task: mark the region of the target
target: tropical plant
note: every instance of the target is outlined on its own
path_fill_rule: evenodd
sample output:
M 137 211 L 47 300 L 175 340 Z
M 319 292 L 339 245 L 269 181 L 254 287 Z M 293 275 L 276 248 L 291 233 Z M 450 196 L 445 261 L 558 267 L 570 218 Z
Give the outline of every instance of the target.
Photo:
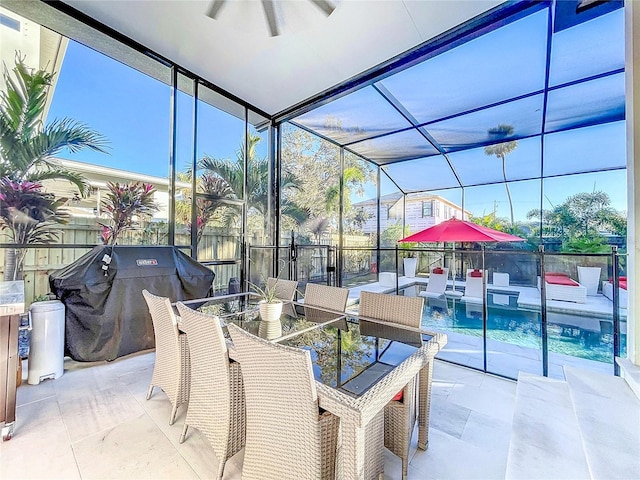
M 21 180 L 15 181 L 5 177 L 0 180 L 0 231 L 7 231 L 10 242 L 19 245 L 25 245 L 37 243 L 46 244 L 54 243 L 59 237 L 60 231 L 54 228 L 56 224 L 67 223 L 68 214 L 60 208 L 68 200 L 63 198 L 55 199 L 54 195 L 43 192 L 41 184 L 34 182 Z M 24 246 L 12 249 L 13 254 L 12 261 L 5 264 L 5 280 L 19 280 L 22 276 L 24 260 L 27 250 Z
M 248 139 L 247 170 L 247 192 L 244 196 L 244 180 L 245 170 L 244 165 L 245 149 L 243 144 L 237 152 L 235 160 L 213 158 L 206 154 L 198 163 L 198 169 L 206 171 L 205 175 L 212 175 L 223 179 L 229 186 L 235 198 L 245 198 L 247 209 L 247 215 L 253 214 L 261 216 L 264 220 L 264 231 L 267 232 L 270 181 L 269 174 L 269 163 L 267 157 L 259 158 L 256 151 L 258 143 L 262 140 L 259 136 L 249 135 Z M 298 225 L 308 218 L 308 213 L 285 196 L 281 202 L 281 212 L 283 216 L 288 217 Z M 280 187 L 282 191 L 299 188 L 300 182 L 296 177 L 287 171 L 283 171 L 280 180 Z M 236 210 L 229 208 L 231 215 L 235 214 Z
M 264 287 L 261 287 L 256 284 L 252 282 L 248 282 L 251 287 L 256 294 L 266 303 L 278 303 L 282 301 L 277 297 L 277 291 L 278 279 L 276 278 L 274 282 L 270 283 L 265 281 Z
M 590 237 L 572 237 L 563 242 L 562 250 L 563 252 L 584 253 L 606 253 L 611 251 L 610 247 L 605 243 L 604 238 L 600 235 L 596 236 Z
M 196 215 L 196 244 L 199 244 L 205 229 L 215 218 L 228 218 L 224 209 L 225 204 L 224 198 L 237 198 L 229 184 L 222 178 L 209 172 L 206 172 L 196 179 L 196 191 L 204 195 L 196 200 L 196 206 L 197 210 Z M 181 199 L 175 203 L 176 213 L 176 217 L 182 220 L 190 231 L 192 223 L 191 218 L 192 194 L 190 188 L 180 189 Z M 182 172 L 178 174 L 179 181 L 188 182 L 192 179 L 190 172 Z
M 15 233 L 10 234 L 15 243 L 25 244 L 54 240 L 40 231 L 51 228 L 55 222 L 65 217 L 56 211 L 65 200 L 55 200 L 49 195 L 42 192 L 42 182 L 46 180 L 66 180 L 76 185 L 83 196 L 88 193 L 89 185 L 82 175 L 64 168 L 54 158 L 65 148 L 72 152 L 88 149 L 105 153 L 106 138 L 79 122 L 66 118 L 52 121 L 44 125 L 47 97 L 55 75 L 40 69 L 30 69 L 25 64 L 25 58 L 16 53 L 15 65 L 11 72 L 4 67 L 3 76 L 6 87 L 0 94 L 0 178 L 14 182 L 13 187 L 20 186 L 11 195 L 21 192 L 26 197 L 18 202 L 20 212 L 40 212 L 16 230 L 13 223 L 15 216 L 1 216 L 4 228 Z M 14 249 L 6 250 L 4 280 L 15 280 L 22 277 L 25 248 Z M 32 221 L 38 218 L 46 218 L 45 227 L 37 227 Z M 6 182 L 4 187 L 9 188 Z
M 484 149 L 484 153 L 489 156 L 494 156 L 501 160 L 502 168 L 503 180 L 510 208 L 510 214 L 511 226 L 514 226 L 514 218 L 513 203 L 510 192 L 509 185 L 507 181 L 506 168 L 506 156 L 515 150 L 518 145 L 518 141 L 502 141 L 502 142 L 487 146 Z M 513 135 L 514 131 L 513 125 L 500 124 L 497 127 L 489 129 L 488 133 L 491 138 L 497 141 L 500 141 Z
M 542 219 L 542 235 L 561 238 L 563 243 L 563 251 L 593 253 L 608 250 L 601 232 L 606 231 L 619 235 L 626 235 L 626 217 L 610 206 L 610 199 L 607 193 L 595 190 L 591 192 L 582 192 L 568 197 L 562 204 L 554 206 L 551 210 L 532 210 L 526 216 L 531 219 Z
M 282 166 L 299 179 L 299 188 L 282 191 L 282 198 L 292 202 L 307 212 L 311 218 L 324 217 L 330 219 L 330 225 L 337 227 L 341 169 L 342 164 L 344 168 L 342 180 L 344 188 L 342 217 L 343 227 L 362 221 L 362 213 L 356 218 L 356 209 L 352 209 L 350 203 L 352 194 L 363 194 L 366 182 L 375 179 L 374 169 L 354 154 L 345 154 L 341 163 L 339 149 L 334 145 L 321 139 L 302 129 L 289 124 L 282 127 Z M 325 126 L 336 131 L 342 131 L 341 125 L 328 118 L 325 122 Z M 293 225 L 283 219 L 283 230 L 286 231 L 297 228 L 301 224 Z M 302 235 L 306 234 L 304 226 L 298 231 Z
M 24 63 L 25 59 L 17 54 L 12 76 L 6 66 L 3 73 L 6 89 L 0 95 L 0 177 L 15 180 L 38 182 L 51 179 L 59 179 L 66 180 L 76 185 L 83 196 L 87 194 L 89 186 L 86 180 L 78 173 L 63 168 L 54 157 L 65 148 L 72 152 L 88 149 L 105 153 L 106 138 L 79 122 L 68 118 L 56 119 L 43 126 L 43 120 L 49 87 L 52 85 L 54 74 L 40 69 L 36 70 L 28 68 Z
M 265 280 L 263 275 L 262 278 L 262 283 L 264 287 L 250 281 L 248 283 L 255 293 L 266 303 L 278 303 L 282 301 L 277 297 L 277 293 L 280 276 L 286 267 L 286 264 L 282 259 L 278 261 L 279 267 L 277 274 L 273 277 L 273 281 Z
M 102 201 L 102 209 L 108 214 L 110 222 L 108 225 L 99 222 L 103 227 L 102 235 L 103 243 L 108 244 L 115 245 L 122 232 L 135 228 L 140 217 L 150 216 L 159 209 L 152 198 L 155 192 L 154 187 L 150 184 L 139 182 L 133 182 L 121 185 L 117 182 L 108 182 L 107 185 L 108 192 Z

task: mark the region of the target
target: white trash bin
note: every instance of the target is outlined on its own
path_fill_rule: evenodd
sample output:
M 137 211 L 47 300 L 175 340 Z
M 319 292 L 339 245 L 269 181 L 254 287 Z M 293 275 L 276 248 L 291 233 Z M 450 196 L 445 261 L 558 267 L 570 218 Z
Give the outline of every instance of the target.
M 63 375 L 64 367 L 65 310 L 64 304 L 56 299 L 51 301 L 37 302 L 31 304 L 30 309 L 32 320 L 32 327 L 30 351 L 28 362 L 28 384 L 37 385 L 42 380 L 51 378 L 56 379 Z

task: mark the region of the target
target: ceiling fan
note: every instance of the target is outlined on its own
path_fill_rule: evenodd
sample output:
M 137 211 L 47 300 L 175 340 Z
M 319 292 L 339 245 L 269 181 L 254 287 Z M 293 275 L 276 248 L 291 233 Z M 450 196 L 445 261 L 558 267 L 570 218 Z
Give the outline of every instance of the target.
M 280 24 L 282 17 L 282 11 L 278 16 L 278 10 L 282 10 L 286 2 L 278 0 L 259 0 L 262 6 L 262 10 L 269 32 L 270 36 L 274 37 L 282 34 L 282 29 Z M 315 6 L 326 17 L 330 16 L 336 8 L 333 1 L 327 0 L 307 0 L 305 1 Z M 206 14 L 209 18 L 218 19 L 220 12 L 229 0 L 212 0 Z M 235 0 L 231 0 L 231 3 L 235 3 Z

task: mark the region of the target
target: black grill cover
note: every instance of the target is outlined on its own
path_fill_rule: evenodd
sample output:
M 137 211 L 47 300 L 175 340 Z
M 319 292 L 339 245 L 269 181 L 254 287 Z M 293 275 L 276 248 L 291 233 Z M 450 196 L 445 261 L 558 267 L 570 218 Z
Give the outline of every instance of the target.
M 51 274 L 49 279 L 51 289 L 66 306 L 66 352 L 72 359 L 79 361 L 113 360 L 118 357 L 155 347 L 153 326 L 147 305 L 141 293 L 144 288 L 155 294 L 168 297 L 172 302 L 208 296 L 215 275 L 211 270 L 195 261 L 174 247 L 156 246 L 98 246 L 68 266 Z M 105 255 L 111 257 L 110 264 L 105 262 Z

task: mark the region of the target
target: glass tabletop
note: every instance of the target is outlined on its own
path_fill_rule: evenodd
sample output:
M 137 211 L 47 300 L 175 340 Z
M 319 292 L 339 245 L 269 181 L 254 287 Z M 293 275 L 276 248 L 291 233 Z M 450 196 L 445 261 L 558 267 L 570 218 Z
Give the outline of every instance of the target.
M 316 380 L 355 397 L 362 395 L 380 379 L 413 354 L 433 337 L 420 332 L 361 319 L 350 319 L 342 325 L 330 324 L 279 340 L 280 344 L 310 350 L 314 373 Z
M 218 316 L 221 321 L 224 334 L 228 338 L 227 324 L 233 323 L 253 334 L 266 339 L 273 340 L 315 328 L 319 325 L 337 322 L 336 327 L 346 329 L 346 322 L 344 314 L 329 311 L 292 302 L 284 302 L 282 313 L 279 320 L 265 322 L 260 319 L 258 303 L 256 297 L 248 297 L 239 300 L 225 301 L 214 299 L 204 302 L 196 302 L 190 306 L 201 312 Z

